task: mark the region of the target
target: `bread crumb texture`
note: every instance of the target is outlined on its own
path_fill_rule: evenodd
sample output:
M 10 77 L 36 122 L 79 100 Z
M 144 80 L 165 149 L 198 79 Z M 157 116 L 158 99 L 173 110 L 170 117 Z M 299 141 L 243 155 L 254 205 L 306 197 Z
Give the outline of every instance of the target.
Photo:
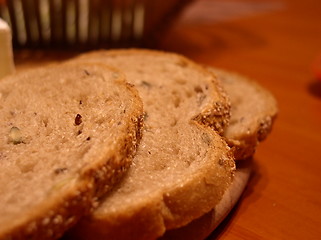
M 99 195 L 107 191 L 128 167 L 140 136 L 140 131 L 142 111 L 142 103 L 136 91 L 125 83 L 124 76 L 115 70 L 103 65 L 82 64 L 65 64 L 23 72 L 3 79 L 0 83 L 0 223 L 0 239 L 53 239 L 57 238 L 77 221 L 81 215 L 88 213 Z
M 229 119 L 229 104 L 217 87 L 215 77 L 210 73 L 201 67 L 179 55 L 160 52 L 139 50 L 117 50 L 115 51 L 100 51 L 86 54 L 72 61 L 99 61 L 118 68 L 125 73 L 128 81 L 136 86 L 143 101 L 144 107 L 144 128 L 143 137 L 132 165 L 125 177 L 117 187 L 109 194 L 105 198 L 96 211 L 89 217 L 82 220 L 69 234 L 69 239 L 154 239 L 162 235 L 166 229 L 175 228 L 185 224 L 208 211 L 219 201 L 232 180 L 235 167 L 229 147 L 214 129 L 223 127 Z

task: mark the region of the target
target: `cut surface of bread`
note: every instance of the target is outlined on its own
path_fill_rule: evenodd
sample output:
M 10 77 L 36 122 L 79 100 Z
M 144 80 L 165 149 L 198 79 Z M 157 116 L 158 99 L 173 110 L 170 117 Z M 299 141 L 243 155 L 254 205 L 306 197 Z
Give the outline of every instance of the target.
M 177 229 L 168 230 L 159 240 L 202 240 L 209 236 L 217 227 L 229 213 L 235 205 L 241 196 L 245 189 L 251 173 L 252 167 L 252 159 L 247 159 L 243 161 L 242 160 L 242 164 L 238 163 L 233 181 L 229 187 L 224 194 L 220 202 L 210 211 L 199 218 L 194 220 L 185 226 Z
M 142 103 L 136 90 L 130 85 L 126 83 L 123 75 L 116 70 L 103 65 L 95 64 L 77 63 L 79 64 L 65 64 L 32 70 L 4 78 L 0 83 L 0 229 L 0 239 L 55 239 L 62 235 L 64 231 L 70 227 L 84 214 L 88 213 L 96 202 L 96 198 L 108 190 L 126 170 L 129 166 L 141 134 Z
M 114 51 L 102 51 L 86 54 L 73 61 L 99 61 L 118 68 L 125 73 L 127 80 L 136 86 L 143 101 L 145 116 L 143 137 L 132 165 L 125 177 L 121 182 L 104 200 L 95 212 L 89 217 L 82 220 L 70 233 L 69 239 L 154 239 L 162 235 L 166 229 L 176 228 L 183 225 L 207 212 L 220 201 L 221 197 L 232 181 L 235 167 L 231 152 L 224 140 L 212 128 L 222 130 L 227 122 L 229 115 L 229 106 L 225 98 L 218 89 L 213 75 L 201 67 L 179 55 L 153 51 L 137 50 L 116 50 Z
M 224 131 L 224 135 L 229 145 L 235 149 L 235 160 L 241 160 L 253 156 L 254 153 L 258 144 L 265 139 L 270 132 L 278 111 L 276 100 L 270 92 L 255 82 L 241 75 L 216 68 L 209 68 L 217 77 L 230 99 L 231 103 L 231 117 L 229 125 Z

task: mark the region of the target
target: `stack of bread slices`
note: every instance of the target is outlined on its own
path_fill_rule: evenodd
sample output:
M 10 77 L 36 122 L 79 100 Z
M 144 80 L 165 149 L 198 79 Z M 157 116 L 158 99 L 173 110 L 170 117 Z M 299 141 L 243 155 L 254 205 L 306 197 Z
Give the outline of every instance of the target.
M 258 143 L 267 137 L 277 113 L 277 105 L 273 96 L 258 84 L 240 75 L 218 69 L 202 66 L 182 56 L 172 53 L 138 49 L 104 50 L 84 54 L 65 62 L 8 76 L 0 80 L 0 187 L 0 239 L 159 239 L 202 239 L 209 235 L 228 213 L 243 192 L 250 174 L 252 158 Z

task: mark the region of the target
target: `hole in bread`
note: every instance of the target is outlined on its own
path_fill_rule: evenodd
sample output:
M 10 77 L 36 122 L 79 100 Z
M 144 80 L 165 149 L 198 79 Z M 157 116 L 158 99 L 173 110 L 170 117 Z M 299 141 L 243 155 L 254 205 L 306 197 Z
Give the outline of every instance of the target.
M 68 142 L 68 138 L 64 136 L 62 136 L 61 138 L 61 142 L 60 140 L 61 144 L 64 144 Z M 56 147 L 60 148 L 59 147 L 58 144 Z
M 33 171 L 34 168 L 36 164 L 37 163 L 35 159 L 30 159 L 32 158 L 27 159 L 21 158 L 17 158 L 15 162 L 18 168 L 20 169 L 21 173 L 26 173 L 32 171 Z
M 167 166 L 166 161 L 160 161 L 153 165 L 155 171 L 161 171 L 167 169 Z
M 90 74 L 90 72 L 88 70 L 84 69 L 84 71 L 85 75 L 89 76 Z
M 178 147 L 174 145 L 172 148 L 172 152 L 174 155 L 178 155 L 180 151 L 179 147 Z
M 180 105 L 181 101 L 180 97 L 176 96 L 174 98 L 174 104 L 175 108 L 178 108 Z
M 146 81 L 142 81 L 140 85 L 147 88 L 151 88 L 152 87 L 151 83 Z
M 56 168 L 54 171 L 55 174 L 57 175 L 67 172 L 67 168 L 65 167 L 61 167 L 63 168 Z
M 48 117 L 47 119 L 46 117 L 42 119 L 42 124 L 43 122 L 44 127 L 48 127 L 48 121 L 49 123 Z
M 203 133 L 202 136 L 203 143 L 204 142 L 208 145 L 210 145 L 212 141 L 211 140 L 210 136 L 206 133 Z
M 173 118 L 170 124 L 171 127 L 173 127 L 177 125 L 177 119 L 175 118 Z
M 103 116 L 99 117 L 97 115 L 97 117 L 94 122 L 99 125 L 104 123 L 107 119 Z
M 79 158 L 83 158 L 87 153 L 88 152 L 90 151 L 91 147 L 90 145 L 86 145 L 80 149 L 79 150 L 78 154 Z
M 184 68 L 188 65 L 187 62 L 186 62 L 182 60 L 175 63 L 177 64 L 177 65 L 183 68 Z
M 203 94 L 199 94 L 197 102 L 198 106 L 201 106 L 205 99 L 206 99 L 206 95 L 202 93 Z
M 186 96 L 187 98 L 191 98 L 192 96 L 192 95 L 191 91 L 186 90 L 188 91 L 186 91 Z
M 178 108 L 179 107 L 181 103 L 181 99 L 177 91 L 173 90 L 172 92 L 173 98 L 173 103 L 175 107 L 176 108 Z
M 224 165 L 224 159 L 220 158 L 218 162 L 219 165 L 222 166 Z
M 203 93 L 203 91 L 201 87 L 201 86 L 198 85 L 194 87 L 194 91 L 197 93 Z
M 114 73 L 113 71 L 112 76 L 114 79 L 118 79 L 120 77 L 119 73 L 115 72 Z M 103 78 L 104 80 L 105 82 L 105 78 Z M 127 84 L 128 84 L 128 83 L 127 82 Z
M 107 97 L 104 101 L 106 103 L 110 102 L 111 100 L 112 102 L 112 98 L 111 97 Z
M 187 81 L 185 79 L 177 78 L 176 77 L 175 82 L 181 85 L 183 85 L 187 83 Z
M 184 163 L 188 166 L 190 166 L 195 160 L 196 162 L 196 160 L 195 156 L 192 155 L 190 156 L 189 157 L 184 159 Z
M 201 154 L 200 150 L 198 149 L 196 153 L 197 156 L 200 156 Z
M 166 73 L 170 72 L 170 69 L 169 71 L 168 66 L 164 65 L 166 66 L 160 66 L 160 68 L 161 72 Z

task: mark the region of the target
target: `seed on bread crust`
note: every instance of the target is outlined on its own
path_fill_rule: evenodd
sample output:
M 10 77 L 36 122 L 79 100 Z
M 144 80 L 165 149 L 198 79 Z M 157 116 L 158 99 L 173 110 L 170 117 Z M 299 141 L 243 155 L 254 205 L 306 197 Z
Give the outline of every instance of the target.
M 10 143 L 12 143 L 16 145 L 17 144 L 23 143 L 21 130 L 17 127 L 12 127 L 9 132 L 8 141 Z
M 54 173 L 58 175 L 59 174 L 66 172 L 68 169 L 65 167 L 61 168 L 59 168 L 55 169 Z

